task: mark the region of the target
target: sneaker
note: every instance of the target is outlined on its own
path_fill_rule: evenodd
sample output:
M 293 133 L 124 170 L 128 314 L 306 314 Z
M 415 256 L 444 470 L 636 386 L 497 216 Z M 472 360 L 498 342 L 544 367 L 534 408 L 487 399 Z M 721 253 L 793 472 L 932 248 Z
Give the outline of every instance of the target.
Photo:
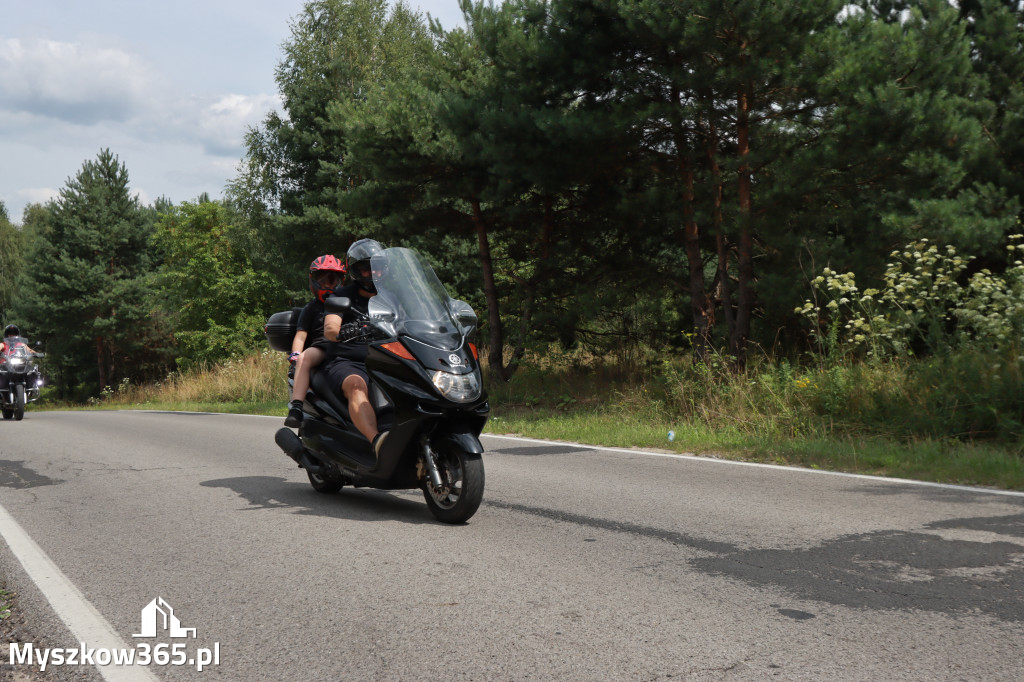
M 384 431 L 378 433 L 374 438 L 372 445 L 373 450 L 375 455 L 379 458 L 382 446 L 389 432 L 388 431 Z
M 301 405 L 298 401 L 293 401 L 290 405 L 287 417 L 284 423 L 286 427 L 297 428 L 301 426 L 303 419 L 303 413 Z

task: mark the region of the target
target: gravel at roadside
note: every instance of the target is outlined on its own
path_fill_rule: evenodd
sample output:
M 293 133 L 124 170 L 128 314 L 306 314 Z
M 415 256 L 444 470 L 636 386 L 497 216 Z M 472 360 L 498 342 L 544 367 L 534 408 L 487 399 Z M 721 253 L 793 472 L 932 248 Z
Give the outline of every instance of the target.
M 32 643 L 39 646 L 41 638 L 34 633 L 28 618 L 19 605 L 17 593 L 8 589 L 4 583 L 0 581 L 0 679 L 4 682 L 50 682 L 57 679 L 47 671 L 40 672 L 37 665 L 21 664 L 10 664 L 10 644 L 19 644 Z

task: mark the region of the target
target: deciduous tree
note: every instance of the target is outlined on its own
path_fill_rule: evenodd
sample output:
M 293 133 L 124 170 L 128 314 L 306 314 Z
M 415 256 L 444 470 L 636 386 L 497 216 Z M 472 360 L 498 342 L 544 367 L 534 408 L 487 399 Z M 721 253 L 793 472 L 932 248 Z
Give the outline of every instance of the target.
M 157 282 L 163 292 L 162 304 L 172 323 L 179 347 L 178 364 L 215 362 L 263 345 L 262 326 L 268 314 L 283 306 L 284 286 L 268 273 L 256 271 L 245 253 L 235 242 L 240 218 L 222 203 L 203 201 L 184 203 L 169 209 L 156 225 L 155 243 L 164 255 L 163 268 Z
M 339 208 L 339 199 L 362 179 L 347 173 L 343 164 L 348 152 L 344 132 L 331 122 L 330 113 L 333 106 L 360 103 L 407 66 L 428 55 L 431 44 L 423 19 L 402 1 L 390 6 L 386 0 L 312 0 L 292 23 L 292 35 L 284 45 L 284 56 L 275 72 L 284 110 L 283 115 L 273 112 L 246 136 L 247 157 L 231 191 L 236 201 L 255 215 L 268 210 L 271 216 L 266 226 L 274 232 L 286 265 L 295 268 L 325 251 L 344 251 L 355 236 L 372 236 L 377 224 L 357 221 Z
M 0 200 L 0 320 L 6 320 L 7 312 L 16 294 L 16 281 L 21 271 L 24 262 L 23 253 L 23 240 L 20 232 L 9 220 L 6 206 Z

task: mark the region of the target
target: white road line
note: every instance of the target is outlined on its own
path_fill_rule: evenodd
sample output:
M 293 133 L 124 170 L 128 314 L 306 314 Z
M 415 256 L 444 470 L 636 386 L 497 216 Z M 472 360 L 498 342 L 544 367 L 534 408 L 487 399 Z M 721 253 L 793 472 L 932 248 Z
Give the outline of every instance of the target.
M 1024 498 L 1024 492 L 998 489 L 966 486 L 908 479 L 814 469 L 795 466 L 768 464 L 725 459 L 691 454 L 679 454 L 621 448 L 614 448 L 562 441 L 550 441 L 513 436 L 497 435 L 483 433 L 481 438 L 491 438 L 550 445 L 560 445 L 576 447 L 583 449 L 630 455 L 678 459 L 706 463 L 713 463 L 769 469 L 788 472 L 835 476 L 888 483 L 921 486 L 977 493 L 983 493 Z
M 106 620 L 25 531 L 2 505 L 0 505 L 0 534 L 59 617 L 68 627 L 77 639 L 75 646 L 84 643 L 88 648 L 113 650 L 130 648 Z M 157 678 L 145 667 L 137 665 L 129 666 L 96 666 L 102 677 L 109 682 L 156 682 Z
M 888 483 L 919 486 L 976 493 L 981 493 L 1024 498 L 1024 492 L 949 484 L 898 478 L 822 470 L 786 465 L 777 465 L 733 460 L 687 453 L 679 454 L 636 449 L 605 447 L 565 441 L 553 441 L 513 436 L 489 434 L 485 432 L 481 437 L 557 446 L 570 446 L 582 449 L 638 456 L 656 457 L 685 460 L 698 462 L 762 468 L 790 472 L 834 476 Z M 260 415 L 247 415 L 228 413 L 202 413 L 206 414 L 227 414 L 281 420 L 280 416 Z M 133 410 L 146 413 L 146 410 Z

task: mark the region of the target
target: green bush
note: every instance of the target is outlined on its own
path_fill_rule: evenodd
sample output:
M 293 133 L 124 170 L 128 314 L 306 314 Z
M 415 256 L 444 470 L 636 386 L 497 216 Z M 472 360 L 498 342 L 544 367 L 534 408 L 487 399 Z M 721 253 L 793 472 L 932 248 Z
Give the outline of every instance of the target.
M 914 364 L 907 373 L 905 380 L 906 404 L 882 403 L 879 408 L 887 415 L 898 414 L 907 434 L 935 437 L 952 437 L 964 440 L 993 440 L 1009 443 L 1019 443 L 1024 429 L 1024 384 L 1022 380 L 1023 359 L 1013 350 L 1006 352 L 967 350 L 954 353 L 942 354 Z

